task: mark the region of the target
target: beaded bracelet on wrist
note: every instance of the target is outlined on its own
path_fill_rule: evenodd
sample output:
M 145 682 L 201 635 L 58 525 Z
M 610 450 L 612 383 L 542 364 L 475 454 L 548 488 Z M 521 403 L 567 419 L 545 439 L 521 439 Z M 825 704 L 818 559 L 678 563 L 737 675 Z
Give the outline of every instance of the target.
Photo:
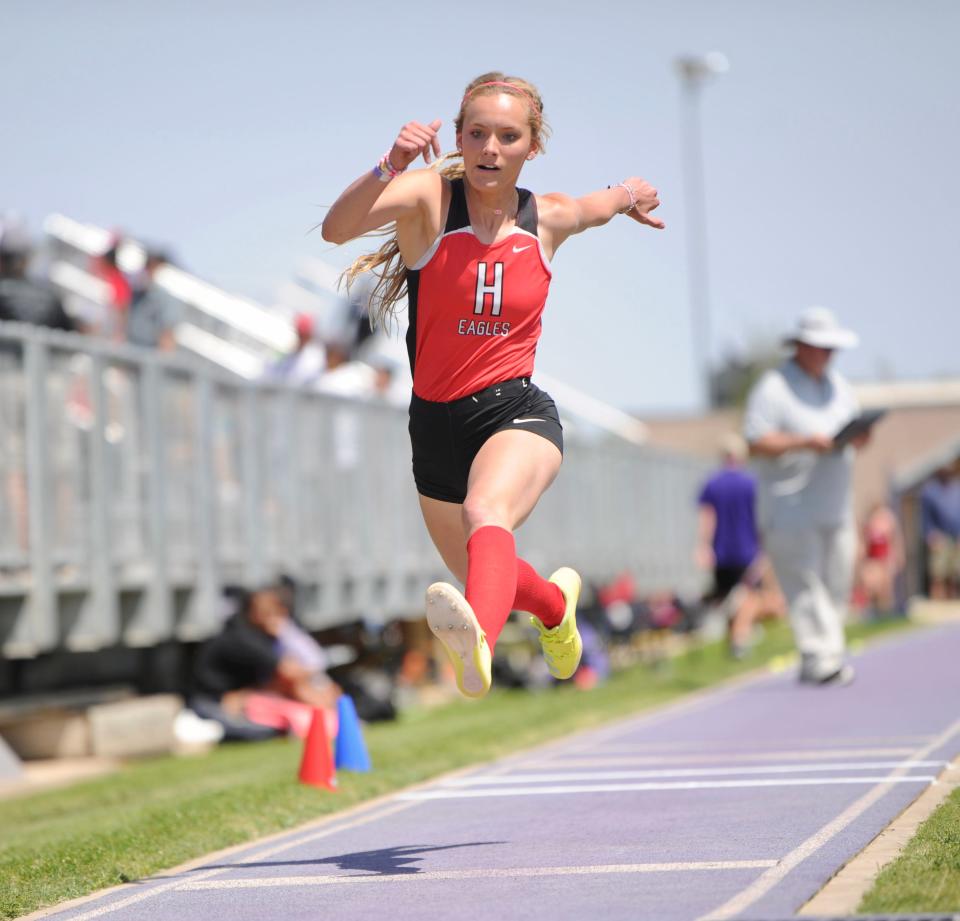
M 634 191 L 626 182 L 619 182 L 616 186 L 608 185 L 606 189 L 611 189 L 617 187 L 621 187 L 626 190 L 629 198 L 629 204 L 624 208 L 616 213 L 625 214 L 637 207 L 637 199 Z
M 376 166 L 372 170 L 374 176 L 380 181 L 385 183 L 390 181 L 397 176 L 404 172 L 404 169 L 398 169 L 394 167 L 389 158 L 390 151 L 388 150 L 380 159 Z
M 637 205 L 637 200 L 633 189 L 625 182 L 621 182 L 617 185 L 625 189 L 629 197 L 629 204 L 626 208 L 622 209 L 620 213 L 626 214 L 635 209 Z

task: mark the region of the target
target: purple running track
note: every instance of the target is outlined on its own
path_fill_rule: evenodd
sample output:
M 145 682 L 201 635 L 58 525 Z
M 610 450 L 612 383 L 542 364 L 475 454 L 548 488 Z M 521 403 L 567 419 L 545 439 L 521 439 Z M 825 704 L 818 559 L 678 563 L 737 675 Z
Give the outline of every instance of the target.
M 48 914 L 59 921 L 179 921 L 198 918 L 356 921 L 384 917 L 400 921 L 640 919 L 683 921 L 788 917 L 940 775 L 960 751 L 960 626 L 927 628 L 879 642 L 856 657 L 857 679 L 850 687 L 801 687 L 789 673 L 763 675 L 420 787 L 339 817 L 253 845 L 197 867 L 126 886 Z

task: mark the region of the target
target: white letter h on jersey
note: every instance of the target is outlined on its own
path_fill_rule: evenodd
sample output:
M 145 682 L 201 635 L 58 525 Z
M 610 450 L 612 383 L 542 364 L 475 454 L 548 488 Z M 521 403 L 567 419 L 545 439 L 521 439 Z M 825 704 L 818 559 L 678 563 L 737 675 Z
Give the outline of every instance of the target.
M 494 281 L 492 285 L 487 285 L 487 262 L 478 262 L 475 306 L 474 313 L 478 315 L 483 313 L 486 294 L 492 296 L 492 305 L 491 316 L 499 316 L 501 312 L 503 277 L 503 262 L 494 262 Z

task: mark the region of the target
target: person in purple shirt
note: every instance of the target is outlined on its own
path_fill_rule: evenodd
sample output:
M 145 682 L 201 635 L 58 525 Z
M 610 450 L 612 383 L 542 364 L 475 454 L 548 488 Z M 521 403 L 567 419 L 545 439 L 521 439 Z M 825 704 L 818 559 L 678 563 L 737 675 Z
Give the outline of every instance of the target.
M 759 542 L 755 516 L 756 484 L 754 477 L 744 466 L 747 450 L 745 442 L 737 433 L 730 433 L 721 440 L 722 467 L 708 478 L 699 495 L 697 563 L 703 568 L 713 571 L 713 585 L 703 599 L 706 603 L 727 605 L 729 618 L 728 640 L 731 654 L 739 658 L 746 650 L 753 618 L 745 615 L 755 606 L 745 604 L 754 579 L 759 550 Z
M 960 459 L 952 465 L 944 466 L 924 487 L 921 493 L 922 529 L 927 555 L 930 597 L 938 600 L 956 598 L 960 593 L 960 474 Z

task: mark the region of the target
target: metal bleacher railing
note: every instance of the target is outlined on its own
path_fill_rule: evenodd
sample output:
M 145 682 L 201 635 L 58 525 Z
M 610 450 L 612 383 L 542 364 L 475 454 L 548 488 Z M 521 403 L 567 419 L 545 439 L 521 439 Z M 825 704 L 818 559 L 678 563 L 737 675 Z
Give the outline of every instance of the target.
M 6 658 L 28 658 L 50 650 L 88 651 L 119 645 L 138 647 L 204 638 L 220 628 L 222 588 L 228 584 L 254 585 L 282 571 L 295 575 L 302 587 L 304 621 L 312 630 L 356 620 L 378 621 L 420 616 L 425 585 L 447 575 L 421 523 L 412 482 L 405 412 L 385 403 L 344 398 L 249 380 L 187 350 L 171 355 L 33 327 L 0 324 L 0 650 Z M 539 569 L 574 563 L 588 582 L 601 582 L 629 569 L 642 587 L 693 591 L 698 578 L 690 562 L 695 530 L 694 495 L 705 468 L 697 460 L 660 453 L 615 436 L 587 437 L 574 433 L 568 438 L 564 469 L 518 537 L 519 550 Z

